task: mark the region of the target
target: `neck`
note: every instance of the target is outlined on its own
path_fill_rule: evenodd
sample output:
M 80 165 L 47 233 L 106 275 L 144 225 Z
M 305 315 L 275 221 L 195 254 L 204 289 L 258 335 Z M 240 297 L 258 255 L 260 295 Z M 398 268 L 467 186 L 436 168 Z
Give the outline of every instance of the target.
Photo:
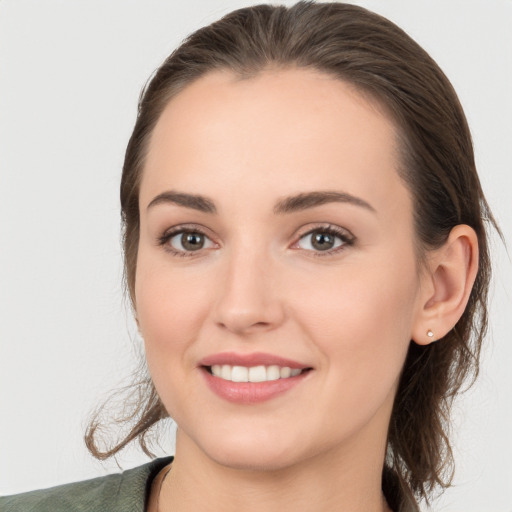
M 238 469 L 221 465 L 207 456 L 183 432 L 178 432 L 176 447 L 176 456 L 169 474 L 162 485 L 159 512 L 205 512 L 222 510 L 228 512 L 243 510 L 247 512 L 259 512 L 263 510 L 270 512 L 309 512 L 313 509 L 317 512 L 385 512 L 389 511 L 381 490 L 381 483 L 385 441 L 378 446 L 364 446 L 364 456 L 355 448 L 334 450 L 303 459 L 285 468 L 268 470 L 256 469 Z

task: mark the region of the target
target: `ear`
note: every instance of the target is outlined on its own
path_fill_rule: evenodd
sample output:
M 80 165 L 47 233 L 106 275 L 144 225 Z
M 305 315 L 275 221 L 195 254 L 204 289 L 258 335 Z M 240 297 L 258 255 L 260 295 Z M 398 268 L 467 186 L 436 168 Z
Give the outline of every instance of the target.
M 422 278 L 422 289 L 420 293 L 419 310 L 416 315 L 413 327 L 412 338 L 417 344 L 426 345 L 443 337 L 455 326 L 465 310 L 478 270 L 478 239 L 474 230 L 469 225 L 458 225 L 452 229 L 448 238 L 442 247 L 431 252 L 428 257 L 427 267 Z

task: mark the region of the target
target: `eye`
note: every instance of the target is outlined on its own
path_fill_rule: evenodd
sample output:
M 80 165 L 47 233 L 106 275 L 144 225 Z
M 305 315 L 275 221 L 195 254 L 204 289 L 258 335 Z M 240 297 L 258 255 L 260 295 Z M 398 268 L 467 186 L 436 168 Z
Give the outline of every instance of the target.
M 310 231 L 301 237 L 297 243 L 297 247 L 308 251 L 321 252 L 332 254 L 346 245 L 351 245 L 355 238 L 343 229 L 332 226 L 328 227 L 320 227 Z
M 192 253 L 213 247 L 215 245 L 209 237 L 204 233 L 195 229 L 187 229 L 181 228 L 164 234 L 159 240 L 159 243 L 172 253 L 179 256 L 188 256 Z

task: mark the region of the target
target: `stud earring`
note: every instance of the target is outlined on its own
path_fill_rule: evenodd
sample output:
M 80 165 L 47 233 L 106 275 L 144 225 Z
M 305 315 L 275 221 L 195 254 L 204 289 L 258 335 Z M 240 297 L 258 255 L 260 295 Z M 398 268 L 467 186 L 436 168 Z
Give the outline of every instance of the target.
M 434 334 L 432 330 L 429 329 L 427 332 L 427 336 L 430 338 L 433 338 Z

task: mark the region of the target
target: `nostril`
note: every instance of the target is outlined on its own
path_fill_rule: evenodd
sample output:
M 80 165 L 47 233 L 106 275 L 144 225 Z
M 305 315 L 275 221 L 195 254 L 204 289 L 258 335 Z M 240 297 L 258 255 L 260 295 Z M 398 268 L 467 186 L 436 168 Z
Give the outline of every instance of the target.
M 261 331 L 266 330 L 272 327 L 272 322 L 258 321 L 254 322 L 249 318 L 240 316 L 236 318 L 234 317 L 228 320 L 218 322 L 218 326 L 229 331 L 239 333 L 250 333 L 256 331 Z

